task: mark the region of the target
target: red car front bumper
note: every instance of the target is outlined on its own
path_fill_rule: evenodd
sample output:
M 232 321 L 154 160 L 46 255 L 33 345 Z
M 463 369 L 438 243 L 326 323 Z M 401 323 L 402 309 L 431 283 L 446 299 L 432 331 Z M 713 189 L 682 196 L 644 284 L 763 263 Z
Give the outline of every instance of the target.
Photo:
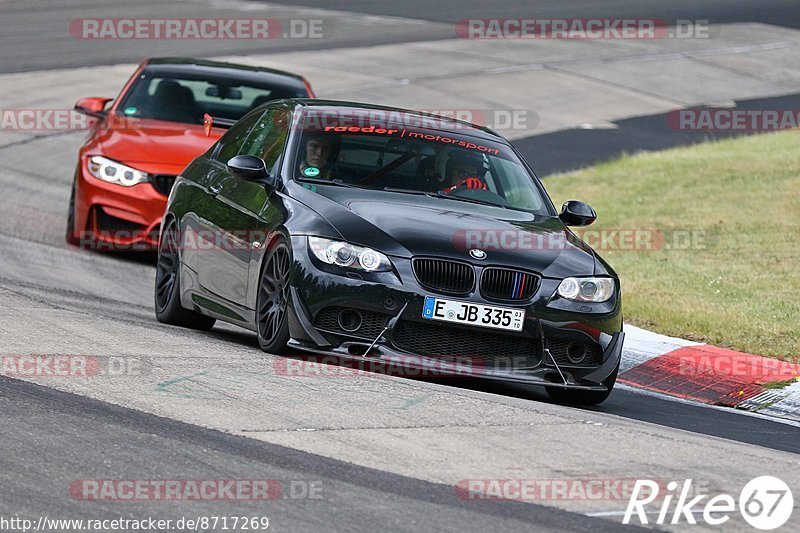
M 76 174 L 75 190 L 74 223 L 75 239 L 80 247 L 86 249 L 115 251 L 138 250 L 153 250 L 157 248 L 161 221 L 167 202 L 168 188 L 175 179 L 170 175 L 157 175 L 152 182 L 148 182 L 129 187 L 107 182 L 92 176 L 85 167 L 85 158 L 81 158 L 80 167 Z

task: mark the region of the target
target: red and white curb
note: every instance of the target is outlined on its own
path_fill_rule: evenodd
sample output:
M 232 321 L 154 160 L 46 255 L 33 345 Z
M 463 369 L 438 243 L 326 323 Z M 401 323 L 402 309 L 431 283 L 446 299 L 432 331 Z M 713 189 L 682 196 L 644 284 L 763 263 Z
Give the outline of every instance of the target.
M 625 329 L 626 336 L 618 381 L 627 385 L 677 397 L 714 405 L 733 407 L 800 422 L 800 364 L 735 351 L 658 334 L 626 324 Z

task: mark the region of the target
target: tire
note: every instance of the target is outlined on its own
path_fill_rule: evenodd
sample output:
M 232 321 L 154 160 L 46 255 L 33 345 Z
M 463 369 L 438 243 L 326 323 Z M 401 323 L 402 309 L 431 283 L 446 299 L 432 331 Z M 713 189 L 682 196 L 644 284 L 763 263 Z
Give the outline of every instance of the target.
M 170 218 L 162 231 L 159 245 L 154 294 L 154 304 L 156 316 L 159 322 L 198 330 L 207 331 L 211 329 L 215 323 L 216 319 L 182 308 L 180 300 L 180 281 L 179 232 L 175 220 Z
M 66 242 L 70 245 L 75 246 L 80 246 L 80 239 L 76 237 L 75 226 L 75 207 L 76 185 L 76 179 L 74 179 L 72 184 L 68 210 L 65 237 Z
M 286 353 L 289 339 L 288 320 L 288 299 L 291 256 L 288 246 L 283 238 L 278 238 L 271 245 L 264 259 L 257 292 L 256 313 L 256 321 L 259 345 L 262 350 L 269 353 L 281 355 Z
M 607 399 L 612 392 L 619 370 L 619 363 L 613 373 L 604 380 L 602 384 L 607 387 L 607 391 L 599 391 L 577 390 L 552 387 L 546 387 L 546 391 L 551 400 L 558 404 L 569 405 L 598 405 Z

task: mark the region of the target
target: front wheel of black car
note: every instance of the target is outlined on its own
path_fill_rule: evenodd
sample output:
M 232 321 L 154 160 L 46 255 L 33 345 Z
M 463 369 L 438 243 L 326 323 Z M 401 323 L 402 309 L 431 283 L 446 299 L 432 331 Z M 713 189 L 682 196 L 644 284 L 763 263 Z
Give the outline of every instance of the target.
M 179 232 L 174 219 L 170 219 L 162 231 L 159 247 L 154 294 L 156 317 L 162 323 L 206 331 L 211 329 L 216 322 L 214 318 L 208 317 L 183 308 L 180 303 L 179 248 Z
M 287 315 L 290 269 L 290 254 L 288 246 L 282 238 L 272 244 L 264 260 L 261 276 L 259 281 L 256 311 L 257 332 L 259 345 L 263 351 L 275 354 L 285 353 L 289 336 Z
M 606 378 L 602 383 L 608 389 L 605 391 L 596 391 L 578 390 L 550 387 L 546 387 L 546 391 L 551 400 L 559 404 L 572 405 L 596 405 L 601 403 L 606 400 L 611 393 L 617 377 L 619 369 L 618 364 L 613 373 Z

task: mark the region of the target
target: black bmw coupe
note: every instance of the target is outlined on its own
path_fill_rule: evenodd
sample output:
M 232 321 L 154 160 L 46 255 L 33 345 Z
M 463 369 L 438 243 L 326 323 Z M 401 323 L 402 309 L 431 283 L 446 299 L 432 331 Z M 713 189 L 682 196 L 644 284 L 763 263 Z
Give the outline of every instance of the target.
M 279 355 L 291 349 L 353 361 L 395 363 L 445 374 L 452 372 L 545 386 L 550 397 L 561 403 L 595 404 L 607 399 L 616 381 L 624 338 L 619 280 L 612 268 L 568 228 L 591 224 L 597 216 L 592 208 L 582 202 L 568 201 L 558 213 L 534 172 L 507 140 L 490 130 L 469 123 L 408 110 L 335 101 L 297 99 L 272 102 L 248 113 L 204 154 L 196 158 L 176 179 L 163 220 L 155 287 L 155 311 L 160 322 L 207 330 L 219 319 L 255 331 L 262 350 Z

